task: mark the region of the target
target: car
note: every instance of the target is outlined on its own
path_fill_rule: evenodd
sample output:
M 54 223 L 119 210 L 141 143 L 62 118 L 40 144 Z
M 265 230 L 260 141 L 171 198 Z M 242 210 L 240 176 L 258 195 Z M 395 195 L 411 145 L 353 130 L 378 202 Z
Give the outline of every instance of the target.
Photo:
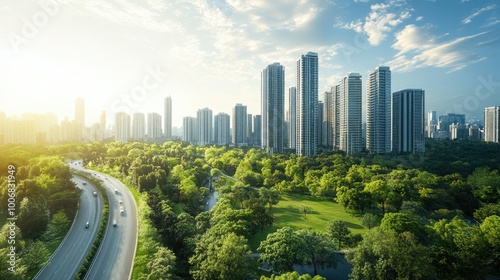
M 87 183 L 85 182 L 81 183 L 84 185 L 87 185 Z
M 95 196 L 97 196 L 97 192 L 94 191 L 93 194 Z
M 124 213 L 124 209 L 121 205 L 120 207 L 120 213 L 123 214 Z
M 117 222 L 116 219 L 113 219 L 113 226 L 116 227 L 117 226 Z
M 120 206 L 122 203 L 122 201 L 120 199 L 119 202 Z
M 115 187 L 114 193 L 115 191 L 115 194 L 118 194 L 118 191 Z
M 85 225 L 86 228 L 89 228 L 90 223 L 87 221 Z

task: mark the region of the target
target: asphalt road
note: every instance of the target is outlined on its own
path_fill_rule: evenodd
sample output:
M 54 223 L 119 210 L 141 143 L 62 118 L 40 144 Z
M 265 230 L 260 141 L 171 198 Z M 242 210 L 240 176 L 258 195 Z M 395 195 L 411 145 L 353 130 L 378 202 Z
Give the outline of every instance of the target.
M 96 236 L 101 219 L 103 202 L 101 196 L 94 196 L 92 192 L 97 191 L 96 187 L 90 184 L 90 182 L 84 180 L 83 178 L 74 176 L 72 180 L 77 184 L 79 188 L 84 189 L 80 197 L 79 208 L 72 225 L 65 238 L 52 256 L 49 262 L 34 278 L 39 280 L 64 279 L 74 279 L 75 275 L 79 270 Z M 85 227 L 87 220 L 89 223 L 89 228 Z M 86 181 L 86 185 L 82 184 Z
M 126 186 L 116 179 L 102 173 L 87 170 L 94 176 L 102 180 L 109 198 L 110 207 L 109 212 L 109 220 L 104 238 L 96 256 L 87 274 L 84 279 L 115 279 L 119 280 L 130 279 L 131 275 L 137 242 L 137 231 L 138 227 L 137 218 L 137 209 L 134 198 Z M 86 169 L 78 165 L 78 169 L 82 170 Z M 119 210 L 123 207 L 123 213 Z

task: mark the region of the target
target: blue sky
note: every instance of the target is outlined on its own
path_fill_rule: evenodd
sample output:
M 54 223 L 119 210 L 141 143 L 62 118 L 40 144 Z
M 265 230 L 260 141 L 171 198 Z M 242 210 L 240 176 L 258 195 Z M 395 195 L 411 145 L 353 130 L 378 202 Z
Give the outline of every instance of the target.
M 260 73 L 268 64 L 279 62 L 285 66 L 287 88 L 295 85 L 296 60 L 309 50 L 319 54 L 319 82 L 320 96 L 348 72 L 359 72 L 363 77 L 363 92 L 367 75 L 376 66 L 387 65 L 392 69 L 392 92 L 406 88 L 423 88 L 426 92 L 426 110 L 438 110 L 438 115 L 453 112 L 479 117 L 485 106 L 500 105 L 500 4 L 493 0 L 377 1 L 372 0 L 334 1 L 305 0 L 297 1 L 190 0 L 180 1 L 150 0 L 41 0 L 3 0 L 0 4 L 0 80 L 0 110 L 10 115 L 26 112 L 53 112 L 73 119 L 74 100 L 81 95 L 86 101 L 87 126 L 97 121 L 103 109 L 110 115 L 120 110 L 163 113 L 163 97 L 172 96 L 175 126 L 180 126 L 183 116 L 195 116 L 197 109 L 208 107 L 215 112 L 230 112 L 236 103 L 247 105 L 249 113 L 260 114 Z

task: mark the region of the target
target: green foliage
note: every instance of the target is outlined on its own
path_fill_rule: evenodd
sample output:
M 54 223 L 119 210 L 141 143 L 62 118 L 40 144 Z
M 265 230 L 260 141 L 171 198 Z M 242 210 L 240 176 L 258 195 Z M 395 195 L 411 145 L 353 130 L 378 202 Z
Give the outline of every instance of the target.
M 474 214 L 474 218 L 480 220 L 480 221 L 484 221 L 487 217 L 495 215 L 500 216 L 500 203 L 490 203 L 484 205 L 480 208 L 475 211 Z
M 367 213 L 363 215 L 361 219 L 361 224 L 370 230 L 370 229 L 379 225 L 380 225 L 381 220 L 380 217 L 374 214 L 370 213 Z
M 39 237 L 43 234 L 46 229 L 49 222 L 49 215 L 50 213 L 47 206 L 46 199 L 42 196 L 37 196 L 30 198 L 26 197 L 21 201 L 18 220 L 17 219 L 17 223 L 22 233 L 25 238 L 35 239 Z
M 271 277 L 269 277 L 261 276 L 260 280 L 325 280 L 327 279 L 318 275 L 312 277 L 308 274 L 299 275 L 296 271 L 292 272 L 288 272 L 277 276 L 273 274 Z
M 385 231 L 394 231 L 398 233 L 409 232 L 420 235 L 424 234 L 425 229 L 421 222 L 416 216 L 408 214 L 400 213 L 386 213 L 382 219 L 381 223 L 380 228 Z
M 351 232 L 349 230 L 345 221 L 341 221 L 337 220 L 336 221 L 332 221 L 327 225 L 326 230 L 327 234 L 334 240 L 337 242 L 338 246 L 338 250 L 341 250 L 341 245 L 346 243 Z
M 211 279 L 215 280 L 219 279 L 236 280 L 240 279 L 242 280 L 247 279 L 252 269 L 252 263 L 251 252 L 247 244 L 247 240 L 243 237 L 232 233 L 225 235 L 219 235 L 209 231 L 202 236 L 196 244 L 196 248 L 194 254 L 189 261 L 192 266 L 190 273 L 194 279 Z
M 305 246 L 303 250 L 303 256 L 304 260 L 300 264 L 305 264 L 313 266 L 314 271 L 314 275 L 317 275 L 318 268 L 322 268 L 331 267 L 335 268 L 337 266 L 338 258 L 334 250 L 334 245 L 328 238 L 325 234 L 310 230 L 303 229 L 296 232 L 297 235 L 303 239 Z
M 384 231 L 376 227 L 368 233 L 360 244 L 355 249 L 348 252 L 346 256 L 347 260 L 354 266 L 349 278 L 356 279 L 428 279 L 433 275 L 430 257 L 426 247 L 418 243 L 417 238 L 409 232 L 398 233 L 392 230 Z
M 265 262 L 272 266 L 275 271 L 282 273 L 293 270 L 293 265 L 302 263 L 304 252 L 305 244 L 303 239 L 298 236 L 293 230 L 292 228 L 284 227 L 273 233 L 269 234 L 265 240 L 261 242 L 258 251 L 262 252 L 260 256 L 260 261 Z
M 164 247 L 159 247 L 157 251 L 147 265 L 148 273 L 147 280 L 173 279 L 174 279 L 174 271 L 176 258 L 172 251 Z

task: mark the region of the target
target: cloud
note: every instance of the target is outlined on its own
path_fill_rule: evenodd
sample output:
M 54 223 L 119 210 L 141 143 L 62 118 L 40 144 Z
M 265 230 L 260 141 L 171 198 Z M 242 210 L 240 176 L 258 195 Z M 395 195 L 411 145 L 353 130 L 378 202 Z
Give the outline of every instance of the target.
M 379 3 L 371 5 L 369 13 L 364 20 L 353 21 L 349 23 L 340 23 L 336 25 L 336 27 L 353 30 L 359 33 L 365 33 L 368 37 L 369 45 L 375 46 L 379 45 L 384 40 L 385 40 L 392 29 L 400 24 L 405 20 L 411 17 L 410 9 L 404 7 L 406 3 L 400 0 L 393 0 L 386 3 Z
M 493 9 L 497 6 L 494 4 L 480 9 L 469 16 L 462 21 L 463 24 L 467 24 L 471 23 L 473 19 L 481 14 L 482 13 Z
M 404 29 L 396 34 L 396 41 L 391 47 L 399 52 L 387 63 L 394 71 L 405 72 L 409 72 L 419 68 L 432 67 L 451 68 L 450 73 L 464 69 L 467 65 L 479 62 L 486 58 L 472 51 L 479 46 L 484 39 L 489 34 L 484 32 L 468 36 L 459 37 L 449 41 L 443 42 L 438 42 L 439 38 L 431 34 L 428 27 L 420 27 L 413 25 L 407 25 Z

